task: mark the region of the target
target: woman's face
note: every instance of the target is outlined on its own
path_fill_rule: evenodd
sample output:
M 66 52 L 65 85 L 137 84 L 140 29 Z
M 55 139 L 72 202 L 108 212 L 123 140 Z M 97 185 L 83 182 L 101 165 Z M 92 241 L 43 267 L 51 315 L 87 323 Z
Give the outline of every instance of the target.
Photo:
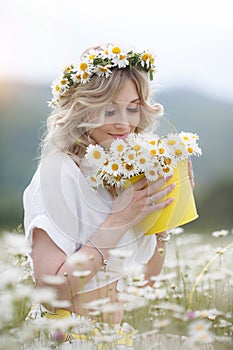
M 140 121 L 140 101 L 138 93 L 135 84 L 132 80 L 127 80 L 120 92 L 114 101 L 113 101 L 106 107 L 104 119 L 104 124 L 89 131 L 89 136 L 98 144 L 104 147 L 108 147 L 111 145 L 112 141 L 118 138 L 125 138 L 129 133 L 134 132 Z

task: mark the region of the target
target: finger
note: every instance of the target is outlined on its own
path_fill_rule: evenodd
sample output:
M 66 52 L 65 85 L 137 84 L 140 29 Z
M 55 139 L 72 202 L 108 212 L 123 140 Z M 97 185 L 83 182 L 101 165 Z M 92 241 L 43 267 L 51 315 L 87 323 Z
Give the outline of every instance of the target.
M 175 183 L 173 183 L 171 184 L 163 189 L 163 190 L 156 192 L 148 197 L 148 199 L 149 205 L 153 205 L 162 199 L 167 195 L 170 193 L 171 193 L 175 186 Z
M 163 177 L 157 180 L 153 183 L 148 186 L 147 190 L 147 194 L 148 196 L 156 192 L 168 182 L 172 177 L 173 176 L 170 176 L 166 178 Z
M 169 197 L 171 198 L 167 198 L 165 201 L 158 203 L 157 203 L 152 206 L 152 205 L 148 208 L 149 210 L 149 212 L 153 212 L 158 211 L 166 207 L 171 204 L 174 200 L 174 198 L 173 197 Z
M 148 181 L 145 176 L 144 178 L 143 176 L 143 178 L 139 180 L 133 184 L 134 190 L 138 191 L 139 190 L 143 189 L 144 188 L 148 185 Z

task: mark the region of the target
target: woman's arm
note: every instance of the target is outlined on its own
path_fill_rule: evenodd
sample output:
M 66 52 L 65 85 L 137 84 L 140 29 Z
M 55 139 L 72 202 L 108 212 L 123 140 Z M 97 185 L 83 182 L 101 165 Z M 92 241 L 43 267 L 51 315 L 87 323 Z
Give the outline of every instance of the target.
M 162 269 L 164 263 L 166 252 L 166 245 L 167 243 L 158 239 L 157 240 L 157 244 L 153 255 L 149 261 L 146 266 L 145 274 L 145 278 L 148 282 L 147 284 L 151 286 L 152 286 L 154 282 L 151 279 L 152 276 L 156 276 L 159 275 Z M 166 240 L 167 234 L 166 230 L 165 231 L 158 234 L 160 237 L 164 237 Z
M 72 274 L 77 268 L 69 263 L 69 259 L 61 249 L 53 242 L 45 231 L 35 228 L 33 232 L 33 240 L 32 255 L 36 282 L 38 286 L 45 286 L 46 284 L 43 280 L 43 275 L 52 275 L 67 276 L 67 280 L 64 284 L 57 286 L 58 298 L 62 300 L 66 300 L 71 298 L 70 291 L 71 289 L 74 296 L 103 266 L 103 255 L 107 260 L 109 256 L 109 250 L 115 247 L 122 236 L 131 226 L 137 223 L 149 214 L 157 210 L 160 210 L 171 203 L 172 199 L 170 199 L 160 202 L 162 198 L 174 188 L 170 185 L 161 190 L 168 180 L 160 179 L 149 186 L 146 179 L 144 178 L 122 192 L 113 203 L 112 212 L 103 223 L 91 237 L 92 242 L 101 250 L 102 254 L 90 244 L 88 243 L 72 255 L 73 258 L 81 254 L 86 255 L 86 262 L 82 266 L 78 266 L 78 270 L 90 270 L 91 272 L 84 280 L 73 276 Z M 152 206 L 151 196 L 153 195 L 153 204 Z

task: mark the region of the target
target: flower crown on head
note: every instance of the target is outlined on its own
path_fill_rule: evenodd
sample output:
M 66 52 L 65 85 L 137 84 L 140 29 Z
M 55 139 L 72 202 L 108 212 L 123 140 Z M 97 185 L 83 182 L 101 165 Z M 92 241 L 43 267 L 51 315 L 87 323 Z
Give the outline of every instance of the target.
M 149 73 L 150 80 L 153 80 L 153 74 L 156 70 L 155 63 L 155 59 L 152 54 L 147 49 L 142 52 L 127 51 L 122 51 L 120 47 L 110 44 L 110 45 L 101 47 L 100 49 L 91 49 L 83 55 L 77 64 L 73 64 L 64 67 L 64 70 L 59 79 L 54 80 L 51 86 L 53 98 L 48 103 L 50 107 L 55 108 L 58 106 L 60 97 L 76 83 L 86 84 L 94 74 L 100 77 L 109 77 L 114 69 L 130 68 L 134 66 L 139 70 Z

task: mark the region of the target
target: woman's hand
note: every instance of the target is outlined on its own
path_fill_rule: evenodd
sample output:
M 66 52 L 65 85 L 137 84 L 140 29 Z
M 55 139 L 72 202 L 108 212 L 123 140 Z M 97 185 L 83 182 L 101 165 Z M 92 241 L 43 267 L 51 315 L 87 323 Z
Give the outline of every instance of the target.
M 195 186 L 194 179 L 194 175 L 192 167 L 192 163 L 191 160 L 188 160 L 188 174 L 191 184 L 193 190 Z
M 166 178 L 161 178 L 156 181 L 152 183 L 148 183 L 148 179 L 143 178 L 126 189 L 121 192 L 115 200 L 112 207 L 112 213 L 115 217 L 117 222 L 120 225 L 126 225 L 130 226 L 134 225 L 139 222 L 145 217 L 153 212 L 158 211 L 169 205 L 174 199 L 173 197 L 165 199 L 165 196 L 173 190 L 175 186 L 173 183 L 167 186 L 165 186 L 167 182 L 172 178 L 170 177 Z M 162 189 L 163 185 L 165 187 Z

